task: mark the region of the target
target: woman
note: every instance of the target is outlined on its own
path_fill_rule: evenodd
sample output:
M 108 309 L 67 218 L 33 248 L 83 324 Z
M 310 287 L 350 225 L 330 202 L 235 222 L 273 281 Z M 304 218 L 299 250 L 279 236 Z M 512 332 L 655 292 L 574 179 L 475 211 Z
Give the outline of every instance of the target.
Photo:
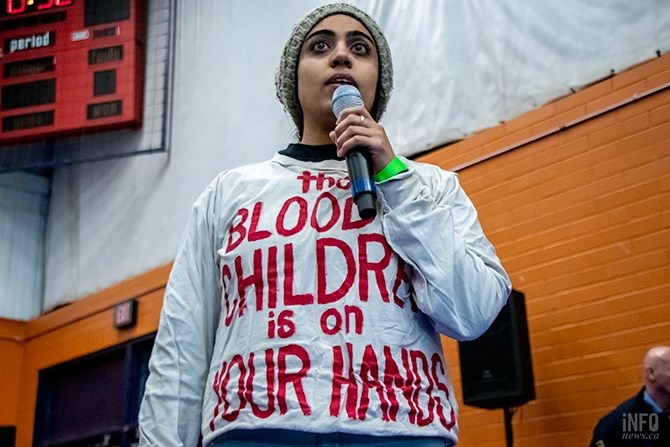
M 484 332 L 504 304 L 511 288 L 509 280 L 478 222 L 475 210 L 451 172 L 396 157 L 380 122 L 392 88 L 392 66 L 388 44 L 375 22 L 363 12 L 348 4 L 332 4 L 313 10 L 295 26 L 285 47 L 276 78 L 277 96 L 295 121 L 300 141 L 280 151 L 269 161 L 226 171 L 219 175 L 197 201 L 170 277 L 140 415 L 141 446 L 195 445 L 200 432 L 204 445 L 222 446 L 303 445 L 445 446 L 457 442 L 456 405 L 443 356 L 439 332 L 458 339 L 472 339 Z M 349 191 L 349 182 L 343 155 L 356 146 L 370 153 L 378 190 L 377 217 L 365 220 L 358 218 Z M 337 120 L 330 109 L 333 91 L 343 83 L 357 86 L 365 106 L 345 110 Z

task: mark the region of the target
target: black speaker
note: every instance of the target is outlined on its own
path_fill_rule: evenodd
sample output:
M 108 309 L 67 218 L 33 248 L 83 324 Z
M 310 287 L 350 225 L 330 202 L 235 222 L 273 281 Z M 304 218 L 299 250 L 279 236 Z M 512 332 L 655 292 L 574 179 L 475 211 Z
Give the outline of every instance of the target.
M 489 409 L 519 406 L 535 398 L 534 382 L 524 296 L 521 292 L 513 290 L 507 302 L 488 330 L 476 340 L 459 342 L 459 352 L 462 381 L 463 402 L 467 405 Z
M 14 426 L 0 426 L 0 447 L 15 447 L 16 429 Z

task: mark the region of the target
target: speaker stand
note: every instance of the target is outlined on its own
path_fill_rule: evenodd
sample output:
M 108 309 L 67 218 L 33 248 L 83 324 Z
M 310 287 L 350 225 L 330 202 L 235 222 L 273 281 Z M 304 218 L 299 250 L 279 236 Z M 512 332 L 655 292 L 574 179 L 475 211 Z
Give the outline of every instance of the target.
M 513 435 L 512 418 L 515 412 L 511 408 L 507 406 L 503 408 L 504 416 L 505 435 L 506 439 L 506 447 L 513 447 Z

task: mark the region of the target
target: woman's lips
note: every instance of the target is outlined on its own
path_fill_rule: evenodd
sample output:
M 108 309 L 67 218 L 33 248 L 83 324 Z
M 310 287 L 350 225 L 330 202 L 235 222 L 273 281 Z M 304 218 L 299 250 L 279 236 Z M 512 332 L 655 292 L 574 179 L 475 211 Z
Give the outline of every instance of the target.
M 357 86 L 355 81 L 350 75 L 342 74 L 338 73 L 330 77 L 327 82 L 328 85 L 350 85 Z

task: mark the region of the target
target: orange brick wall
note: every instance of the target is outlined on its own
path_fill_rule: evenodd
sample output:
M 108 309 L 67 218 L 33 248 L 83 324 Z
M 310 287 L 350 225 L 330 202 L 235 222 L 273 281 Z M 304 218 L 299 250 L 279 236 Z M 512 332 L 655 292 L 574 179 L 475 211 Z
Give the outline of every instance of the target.
M 0 318 L 0 426 L 5 425 L 16 425 L 16 412 L 19 400 L 18 388 L 20 381 L 20 375 L 23 357 L 23 345 L 22 341 L 25 334 L 25 323 Z
M 0 388 L 0 424 L 17 425 L 17 447 L 32 446 L 32 440 L 39 371 L 46 368 L 120 344 L 155 331 L 157 327 L 165 285 L 171 265 L 167 265 L 139 276 L 23 324 L 20 332 L 15 328 L 16 322 L 0 319 L 0 381 L 0 387 L 6 384 L 6 388 Z M 113 324 L 113 311 L 114 305 L 134 297 L 138 302 L 137 326 L 118 331 Z M 4 349 L 3 335 L 11 331 L 19 341 L 14 341 L 8 350 Z M 11 356 L 10 367 L 5 369 L 5 353 Z M 6 390 L 12 399 L 4 400 Z
M 481 221 L 511 277 L 515 288 L 525 293 L 536 387 L 537 399 L 521 407 L 513 419 L 515 446 L 586 446 L 598 418 L 641 387 L 641 359 L 650 346 L 670 343 L 670 54 L 668 54 L 458 143 L 446 147 L 420 158 L 448 169 L 457 167 L 462 184 L 479 211 Z M 503 410 L 483 410 L 462 406 L 460 447 L 497 447 L 504 444 Z M 461 382 L 456 341 L 444 341 L 459 400 Z
M 670 56 L 665 55 L 503 124 L 421 157 L 425 161 L 458 170 L 462 184 L 479 210 L 481 222 L 513 279 L 514 287 L 526 295 L 537 399 L 521 407 L 514 417 L 515 446 L 585 446 L 599 416 L 636 391 L 640 385 L 639 363 L 648 346 L 670 343 L 670 101 Z M 0 424 L 17 425 L 17 446 L 31 446 L 38 374 L 40 370 L 126 341 L 156 330 L 163 291 L 170 267 L 166 265 L 24 324 L 0 319 Z M 461 447 L 498 447 L 504 444 L 503 412 L 461 407 Z M 113 305 L 135 296 L 139 302 L 138 326 L 121 332 L 112 327 Z M 461 401 L 457 343 L 447 339 L 443 340 L 457 396 Z

